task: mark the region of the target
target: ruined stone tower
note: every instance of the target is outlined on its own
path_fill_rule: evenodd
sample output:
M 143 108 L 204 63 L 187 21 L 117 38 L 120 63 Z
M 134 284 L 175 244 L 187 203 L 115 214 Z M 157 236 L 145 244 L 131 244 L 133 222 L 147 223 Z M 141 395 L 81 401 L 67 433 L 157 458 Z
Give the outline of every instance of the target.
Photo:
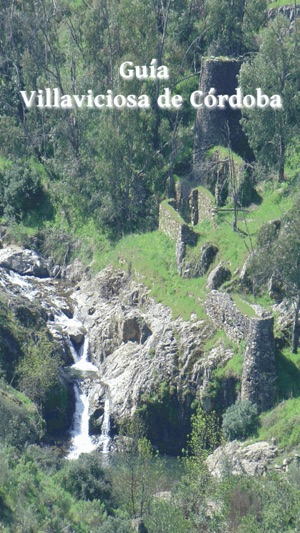
M 241 114 L 240 110 L 231 109 L 229 106 L 224 109 L 217 108 L 212 110 L 204 106 L 197 110 L 194 141 L 193 164 L 194 177 L 201 183 L 201 174 L 205 153 L 207 149 L 213 146 L 219 145 L 227 147 L 230 140 L 231 149 L 245 159 L 251 159 L 251 151 L 249 148 L 245 134 L 243 132 L 240 124 Z M 230 95 L 235 94 L 238 84 L 237 77 L 242 63 L 239 59 L 231 58 L 216 58 L 212 57 L 203 59 L 200 77 L 199 89 L 204 93 L 208 93 L 211 88 L 215 88 L 217 95 L 225 94 Z

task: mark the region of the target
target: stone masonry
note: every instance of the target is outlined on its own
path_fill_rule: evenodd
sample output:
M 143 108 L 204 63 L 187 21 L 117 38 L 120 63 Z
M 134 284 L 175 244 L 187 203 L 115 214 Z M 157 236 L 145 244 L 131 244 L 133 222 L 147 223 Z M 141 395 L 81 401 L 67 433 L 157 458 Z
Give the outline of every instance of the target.
M 209 191 L 204 189 L 203 187 L 199 187 L 192 190 L 190 194 L 189 202 L 191 215 L 191 224 L 195 225 L 207 219 L 212 220 L 214 219 L 215 211 L 215 203 Z
M 236 342 L 243 340 L 246 342 L 246 350 L 244 356 L 241 389 L 241 398 L 250 400 L 252 403 L 256 404 L 260 412 L 269 409 L 274 402 L 276 390 L 275 385 L 276 378 L 275 351 L 273 329 L 274 318 L 261 308 L 257 306 L 252 306 L 256 313 L 256 317 L 250 317 L 241 312 L 228 294 L 217 291 L 211 291 L 206 300 L 206 311 L 217 327 L 224 330 L 227 336 Z
M 239 110 L 233 110 L 229 106 L 224 109 L 210 109 L 206 107 L 198 108 L 196 117 L 194 143 L 193 158 L 193 170 L 194 178 L 203 185 L 203 176 L 205 165 L 205 156 L 207 149 L 217 145 L 226 146 L 231 145 L 233 151 L 237 153 L 244 159 L 248 160 L 252 155 L 245 135 L 240 124 L 241 114 Z M 242 62 L 241 60 L 234 58 L 217 58 L 207 57 L 202 60 L 199 88 L 206 95 L 211 88 L 215 88 L 218 95 L 226 94 L 229 95 L 235 94 L 238 83 L 237 78 Z
M 168 200 L 170 201 L 165 201 L 160 204 L 159 219 L 159 229 L 173 240 L 176 240 L 176 260 L 179 274 L 182 274 L 186 252 L 186 245 L 196 246 L 198 236 L 183 220 L 173 206 L 176 201 Z

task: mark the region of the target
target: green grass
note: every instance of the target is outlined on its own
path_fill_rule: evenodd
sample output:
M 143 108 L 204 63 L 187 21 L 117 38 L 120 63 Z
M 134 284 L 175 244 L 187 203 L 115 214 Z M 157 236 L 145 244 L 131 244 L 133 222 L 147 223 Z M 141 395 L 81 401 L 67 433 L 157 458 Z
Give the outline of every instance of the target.
M 287 347 L 280 351 L 276 350 L 276 363 L 278 379 L 277 384 L 278 398 L 279 404 L 269 411 L 260 415 L 260 421 L 261 427 L 259 428 L 257 440 L 269 440 L 273 437 L 276 438 L 276 445 L 280 448 L 285 448 L 289 450 L 299 446 L 300 440 L 300 353 L 296 354 L 292 353 L 291 348 Z
M 258 431 L 258 436 L 257 441 L 265 440 L 276 439 L 276 445 L 280 448 L 284 448 L 289 451 L 299 445 L 300 439 L 300 397 L 298 398 L 291 398 L 281 403 L 269 412 L 265 413 L 260 416 L 260 422 L 261 426 Z
M 227 159 L 229 155 L 229 153 L 228 148 L 218 145 L 211 148 L 207 151 L 207 155 L 210 159 L 216 152 L 218 152 L 221 159 Z M 243 159 L 238 155 L 235 152 L 231 151 L 231 155 L 234 162 L 238 164 L 243 165 L 244 163 Z M 232 57 L 228 59 L 232 60 Z
M 227 376 L 233 374 L 240 377 L 242 376 L 243 364 L 243 355 L 240 349 L 239 353 L 236 353 L 228 362 L 225 366 L 224 369 L 225 376 Z
M 254 310 L 251 306 L 250 304 L 249 304 L 238 295 L 234 294 L 232 297 L 239 311 L 243 314 L 250 318 L 254 318 L 257 317 L 257 316 Z
M 185 225 L 186 225 L 186 223 L 182 218 L 178 212 L 169 204 L 170 200 L 164 200 L 162 203 L 163 206 L 167 209 L 174 220 L 180 224 Z
M 300 354 L 293 354 L 290 347 L 287 347 L 280 351 L 278 349 L 276 355 L 276 363 L 278 379 L 277 383 L 278 393 L 280 399 L 284 399 L 292 396 L 296 397 L 300 396 Z
M 215 201 L 214 197 L 210 191 L 206 188 L 205 187 L 200 185 L 193 190 L 198 190 L 205 194 L 214 204 L 215 202 Z
M 142 283 L 150 289 L 150 293 L 156 300 L 171 308 L 174 317 L 180 316 L 186 319 L 190 318 L 191 313 L 195 313 L 199 318 L 204 316 L 203 306 L 206 294 L 204 278 L 192 279 L 182 279 L 177 272 L 175 253 L 175 242 L 159 231 L 154 232 L 140 235 L 131 235 L 122 239 L 113 250 L 106 254 L 95 253 L 93 269 L 97 271 L 109 264 L 131 272 L 134 279 Z
M 258 193 L 264 198 L 260 205 L 253 204 L 245 211 L 239 212 L 238 221 L 238 226 L 239 232 L 234 232 L 232 228 L 233 214 L 225 210 L 219 209 L 214 222 L 210 224 L 206 221 L 197 225 L 194 229 L 199 232 L 201 236 L 198 242 L 198 248 L 208 241 L 216 245 L 219 249 L 222 260 L 228 262 L 228 265 L 232 272 L 236 269 L 241 267 L 248 255 L 251 246 L 255 247 L 256 243 L 256 235 L 261 226 L 270 220 L 282 217 L 285 212 L 292 207 L 293 201 L 292 188 L 287 183 L 281 184 L 270 182 L 258 184 Z
M 13 402 L 18 404 L 25 408 L 29 413 L 35 414 L 37 411 L 37 407 L 26 395 L 15 389 L 6 383 L 2 379 L 0 382 L 0 395 L 7 398 Z

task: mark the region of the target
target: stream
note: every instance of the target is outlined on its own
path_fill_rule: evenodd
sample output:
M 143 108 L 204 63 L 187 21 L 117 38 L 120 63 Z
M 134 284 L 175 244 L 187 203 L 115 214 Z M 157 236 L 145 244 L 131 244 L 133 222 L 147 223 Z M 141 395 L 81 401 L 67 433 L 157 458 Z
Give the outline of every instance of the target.
M 58 280 L 51 278 L 38 278 L 34 276 L 22 276 L 10 270 L 0 268 L 0 284 L 8 294 L 24 297 L 32 302 L 37 302 L 46 313 L 48 318 L 47 325 L 54 338 L 67 343 L 74 362 L 69 368 L 73 383 L 75 402 L 75 408 L 72 426 L 70 430 L 71 441 L 67 455 L 67 459 L 77 459 L 81 453 L 88 453 L 97 449 L 101 450 L 103 454 L 109 453 L 110 438 L 109 434 L 110 430 L 109 397 L 106 395 L 101 433 L 97 438 L 89 436 L 89 393 L 88 388 L 85 384 L 85 380 L 94 377 L 99 377 L 99 369 L 89 361 L 89 336 L 79 318 L 79 311 L 76 306 L 72 314 L 66 298 L 63 294 L 63 287 Z M 73 331 L 80 332 L 83 339 L 80 343 L 74 344 L 71 338 Z

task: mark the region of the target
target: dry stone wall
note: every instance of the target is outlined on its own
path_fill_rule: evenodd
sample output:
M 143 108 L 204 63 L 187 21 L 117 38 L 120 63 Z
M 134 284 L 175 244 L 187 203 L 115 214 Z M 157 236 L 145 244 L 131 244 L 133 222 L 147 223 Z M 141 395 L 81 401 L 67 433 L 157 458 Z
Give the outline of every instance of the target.
M 214 219 L 215 211 L 215 203 L 209 192 L 201 187 L 192 190 L 190 196 L 190 201 L 189 201 L 191 216 L 191 224 L 195 225 L 207 219 L 212 220 Z
M 256 317 L 250 317 L 241 312 L 228 294 L 217 291 L 211 291 L 206 300 L 206 311 L 217 327 L 224 330 L 227 336 L 236 342 L 243 340 L 246 342 L 246 350 L 244 356 L 241 389 L 241 398 L 249 400 L 258 406 L 259 411 L 263 411 L 269 409 L 272 405 L 275 399 L 275 383 L 276 379 L 275 352 L 273 329 L 273 317 L 255 305 Z
M 160 204 L 159 219 L 159 229 L 173 240 L 176 240 L 176 257 L 178 272 L 181 276 L 184 269 L 184 260 L 186 253 L 186 245 L 196 246 L 198 236 L 184 221 L 177 212 L 174 207 L 176 205 L 174 200 L 168 200 L 170 201 L 165 201 Z

